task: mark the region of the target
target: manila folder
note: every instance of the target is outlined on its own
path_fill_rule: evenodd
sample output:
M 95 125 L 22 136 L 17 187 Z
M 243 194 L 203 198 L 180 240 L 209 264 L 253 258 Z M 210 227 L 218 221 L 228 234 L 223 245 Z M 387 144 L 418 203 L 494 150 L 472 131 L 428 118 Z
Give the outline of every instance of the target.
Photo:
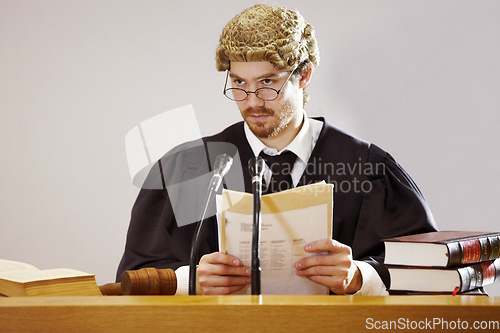
M 322 182 L 262 196 L 261 209 L 261 237 L 260 248 L 261 276 L 261 294 L 288 295 L 301 295 L 328 294 L 328 288 L 295 274 L 294 264 L 300 259 L 312 255 L 304 251 L 305 244 L 313 241 L 332 238 L 333 204 L 333 185 Z M 251 267 L 251 252 L 253 221 L 253 194 L 224 190 L 222 194 L 222 210 L 220 230 L 220 243 L 221 251 L 235 256 L 241 259 L 244 265 Z M 251 289 L 249 285 L 238 294 L 251 294 Z

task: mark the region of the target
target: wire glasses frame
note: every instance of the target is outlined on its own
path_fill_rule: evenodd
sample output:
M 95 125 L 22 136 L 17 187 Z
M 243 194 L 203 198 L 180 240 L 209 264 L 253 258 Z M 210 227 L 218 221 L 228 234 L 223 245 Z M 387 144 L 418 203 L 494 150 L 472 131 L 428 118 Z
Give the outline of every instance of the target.
M 257 98 L 266 101 L 271 101 L 277 99 L 280 93 L 283 89 L 291 77 L 295 70 L 296 69 L 292 70 L 290 74 L 283 84 L 281 88 L 277 90 L 271 87 L 265 87 L 259 88 L 254 91 L 247 91 L 243 89 L 237 88 L 227 88 L 227 83 L 229 75 L 229 68 L 226 72 L 226 78 L 223 93 L 228 99 L 235 101 L 242 101 L 246 99 L 249 94 L 255 94 Z

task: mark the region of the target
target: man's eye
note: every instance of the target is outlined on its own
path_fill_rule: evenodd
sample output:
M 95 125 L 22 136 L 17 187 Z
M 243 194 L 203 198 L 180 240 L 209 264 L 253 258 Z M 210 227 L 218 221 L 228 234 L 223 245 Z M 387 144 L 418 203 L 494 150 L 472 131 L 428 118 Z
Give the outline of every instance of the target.
M 273 83 L 273 80 L 271 79 L 263 79 L 261 82 L 265 85 L 269 85 Z
M 233 82 L 237 85 L 243 85 L 244 83 L 244 81 L 237 79 L 236 78 Z

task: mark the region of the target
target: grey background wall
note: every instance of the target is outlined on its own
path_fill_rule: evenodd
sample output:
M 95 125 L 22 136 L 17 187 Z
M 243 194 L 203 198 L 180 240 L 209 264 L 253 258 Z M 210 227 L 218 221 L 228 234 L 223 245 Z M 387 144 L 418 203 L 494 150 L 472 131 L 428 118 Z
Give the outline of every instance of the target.
M 0 258 L 29 262 L 41 268 L 69 267 L 95 273 L 99 284 L 112 282 L 122 253 L 132 205 L 138 192 L 129 178 L 123 139 L 130 128 L 153 116 L 182 105 L 193 104 L 202 134 L 211 134 L 240 119 L 236 106 L 221 95 L 225 75 L 215 71 L 214 52 L 222 26 L 239 11 L 252 5 L 254 1 L 86 1 L 0 0 L 0 152 L 2 160 L 0 176 Z M 412 176 L 426 197 L 441 229 L 498 231 L 499 181 L 497 176 L 500 159 L 497 151 L 500 103 L 500 43 L 500 2 L 493 0 L 403 0 L 311 1 L 268 1 L 297 9 L 315 26 L 321 53 L 321 63 L 308 90 L 311 96 L 308 115 L 324 115 L 334 124 L 389 151 Z M 489 288 L 492 294 L 500 295 L 500 287 Z

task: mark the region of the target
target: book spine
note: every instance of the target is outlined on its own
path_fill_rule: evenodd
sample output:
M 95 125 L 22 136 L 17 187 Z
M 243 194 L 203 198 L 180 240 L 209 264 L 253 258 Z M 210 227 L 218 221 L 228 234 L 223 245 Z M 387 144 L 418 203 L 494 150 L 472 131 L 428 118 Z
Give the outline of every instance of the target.
M 481 265 L 482 271 L 483 272 L 482 277 L 482 286 L 488 285 L 494 283 L 496 276 L 496 268 L 494 262 L 483 262 L 479 265 Z
M 495 271 L 495 278 L 494 282 L 500 282 L 500 260 L 494 260 L 493 263 L 494 263 Z
M 447 267 L 459 265 L 466 265 L 500 258 L 500 240 L 499 236 L 492 236 L 488 237 L 462 240 L 455 242 L 447 243 L 448 253 L 448 262 Z
M 481 247 L 481 255 L 479 261 L 481 262 L 488 261 L 490 258 L 491 252 L 492 254 L 490 242 L 488 238 L 486 237 L 482 237 L 484 238 L 480 238 L 479 240 Z
M 459 241 L 460 246 L 462 250 L 463 255 L 462 258 L 462 264 L 469 264 L 479 262 L 481 257 L 482 251 L 481 246 L 482 244 L 479 239 L 475 238 L 477 239 L 471 239 Z
M 464 267 L 457 270 L 459 274 L 461 283 L 459 292 L 463 292 L 467 290 L 471 290 L 472 282 L 471 284 L 472 277 L 471 270 L 470 272 L 469 267 Z M 475 286 L 475 273 L 474 276 L 474 283 L 473 283 Z
M 452 242 L 454 243 L 449 243 L 447 244 L 448 252 L 448 263 L 446 267 L 452 266 L 459 265 L 462 263 L 463 253 L 462 254 L 462 249 L 459 242 Z
M 500 236 L 490 236 L 492 237 L 488 237 L 489 245 L 490 243 L 491 253 L 489 257 L 488 260 L 493 260 L 499 258 L 500 258 Z
M 461 282 L 460 291 L 458 292 L 463 292 L 488 285 L 493 283 L 500 278 L 500 263 L 499 259 L 494 261 L 489 261 L 478 263 L 471 265 L 459 268 L 457 270 L 460 276 Z

